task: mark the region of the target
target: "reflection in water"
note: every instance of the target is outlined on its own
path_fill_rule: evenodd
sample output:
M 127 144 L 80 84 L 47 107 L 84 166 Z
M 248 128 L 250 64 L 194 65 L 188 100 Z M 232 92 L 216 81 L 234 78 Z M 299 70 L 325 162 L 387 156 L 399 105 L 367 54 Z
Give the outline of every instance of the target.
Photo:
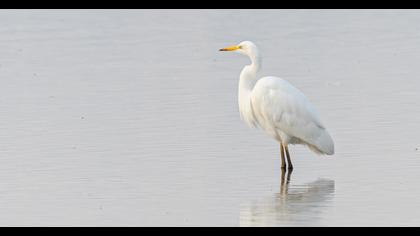
M 335 187 L 334 180 L 324 179 L 319 179 L 310 183 L 302 185 L 289 186 L 292 171 L 288 172 L 286 177 L 286 171 L 282 171 L 280 186 L 280 191 L 271 197 L 245 204 L 241 206 L 240 213 L 240 226 L 288 226 L 299 225 L 303 226 L 316 224 L 325 208 L 329 206 L 333 197 Z

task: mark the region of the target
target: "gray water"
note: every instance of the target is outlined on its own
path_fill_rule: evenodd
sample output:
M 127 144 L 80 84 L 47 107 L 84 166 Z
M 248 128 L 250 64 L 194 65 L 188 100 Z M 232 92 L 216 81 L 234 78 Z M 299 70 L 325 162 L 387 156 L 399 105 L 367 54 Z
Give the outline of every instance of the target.
M 0 226 L 383 226 L 420 226 L 420 102 L 420 11 L 416 10 L 85 10 L 0 10 Z M 332 156 L 317 156 L 302 146 L 290 146 L 295 169 L 292 173 L 280 173 L 279 145 L 261 131 L 249 128 L 240 120 L 237 103 L 238 75 L 248 59 L 237 54 L 218 52 L 219 48 L 238 43 L 244 40 L 252 40 L 261 48 L 263 59 L 263 75 L 276 75 L 284 78 L 304 92 L 320 113 L 321 118 L 334 138 L 336 154 Z

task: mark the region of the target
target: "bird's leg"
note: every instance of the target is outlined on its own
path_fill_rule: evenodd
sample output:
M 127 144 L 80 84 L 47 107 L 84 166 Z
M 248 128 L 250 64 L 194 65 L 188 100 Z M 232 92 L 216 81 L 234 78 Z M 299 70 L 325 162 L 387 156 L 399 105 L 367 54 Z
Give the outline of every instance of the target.
M 281 168 L 281 175 L 280 190 L 280 194 L 284 194 L 285 192 L 285 176 L 286 170 L 285 168 Z
M 284 144 L 280 143 L 280 147 L 281 159 L 281 167 L 284 171 L 286 168 L 286 164 L 285 160 L 284 151 L 283 145 Z
M 284 170 L 282 167 L 281 171 L 281 175 L 280 190 L 280 194 L 283 195 L 287 195 L 288 193 L 288 186 L 290 181 L 291 173 L 294 171 L 291 169 L 289 169 L 287 173 L 287 179 L 286 176 L 286 171 L 285 167 Z
M 293 171 L 293 169 L 289 169 L 287 175 L 286 184 L 289 184 L 291 175 Z
M 293 166 L 291 161 L 290 156 L 288 149 L 288 147 L 286 144 L 284 148 L 286 153 L 288 164 L 288 169 L 291 170 L 293 169 Z

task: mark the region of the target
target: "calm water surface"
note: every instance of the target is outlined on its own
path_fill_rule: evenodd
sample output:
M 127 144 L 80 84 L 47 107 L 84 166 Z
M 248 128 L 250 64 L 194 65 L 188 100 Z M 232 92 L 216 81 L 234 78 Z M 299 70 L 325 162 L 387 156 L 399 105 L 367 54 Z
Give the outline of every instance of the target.
M 420 121 L 420 66 L 420 11 L 324 10 L 225 10 L 1 10 L 0 18 L 0 225 L 5 226 L 362 226 L 420 226 Z M 237 88 L 239 72 L 249 59 L 233 53 L 219 53 L 218 48 L 250 39 L 259 45 L 263 56 L 263 75 L 276 75 L 287 79 L 304 92 L 316 107 L 335 141 L 336 153 L 333 157 L 317 156 L 304 147 L 291 146 L 295 170 L 291 174 L 280 172 L 279 145 L 261 131 L 250 129 L 240 120 L 237 105 Z

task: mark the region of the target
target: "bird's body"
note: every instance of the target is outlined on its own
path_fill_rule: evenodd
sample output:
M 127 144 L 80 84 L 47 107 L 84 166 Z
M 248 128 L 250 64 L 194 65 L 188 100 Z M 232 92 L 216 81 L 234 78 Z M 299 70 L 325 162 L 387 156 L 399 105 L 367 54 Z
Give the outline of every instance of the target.
M 334 149 L 332 140 L 320 120 L 316 111 L 306 98 L 305 95 L 285 80 L 277 77 L 262 77 L 255 85 L 250 97 L 250 101 L 252 108 L 253 116 L 256 121 L 256 124 L 278 141 L 283 143 L 283 145 L 292 144 L 306 144 L 309 148 L 317 153 L 333 154 Z
M 302 144 L 307 145 L 314 153 L 332 155 L 334 152 L 334 144 L 331 137 L 322 123 L 316 110 L 308 100 L 304 94 L 284 79 L 272 76 L 265 77 L 258 79 L 257 74 L 261 66 L 261 59 L 257 47 L 252 42 L 246 41 L 236 46 L 221 49 L 221 51 L 237 51 L 248 56 L 251 60 L 251 64 L 244 67 L 240 75 L 238 97 L 239 109 L 241 117 L 248 125 L 259 127 L 280 143 L 282 155 L 282 168 L 284 165 L 283 146 L 285 150 L 289 161 L 289 168 L 292 167 L 287 147 L 290 144 Z

